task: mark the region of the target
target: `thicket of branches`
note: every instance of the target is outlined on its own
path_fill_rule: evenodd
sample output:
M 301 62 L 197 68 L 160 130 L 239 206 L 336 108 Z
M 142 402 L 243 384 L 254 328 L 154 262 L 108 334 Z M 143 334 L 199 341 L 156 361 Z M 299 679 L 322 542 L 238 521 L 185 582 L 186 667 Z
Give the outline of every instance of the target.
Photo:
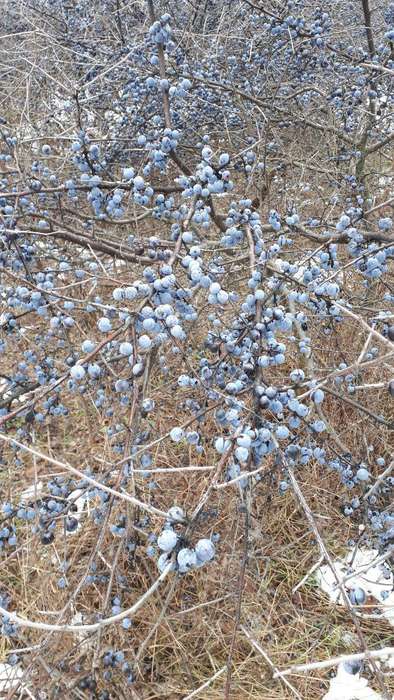
M 394 4 L 375 0 L 318 4 L 309 0 L 128 1 L 21 0 L 3 7 L 1 40 L 0 177 L 1 382 L 0 387 L 1 498 L 0 551 L 2 558 L 0 598 L 3 660 L 21 671 L 5 697 L 64 698 L 250 698 L 322 697 L 327 685 L 304 677 L 273 679 L 271 669 L 347 651 L 342 637 L 328 647 L 311 631 L 289 633 L 307 611 L 316 629 L 326 604 L 316 591 L 297 599 L 290 590 L 318 560 L 332 566 L 333 557 L 353 546 L 375 548 L 388 577 L 393 548 L 393 278 Z M 386 645 L 391 629 L 362 589 L 338 582 L 345 604 L 340 625 L 352 635 L 351 651 L 365 655 Z M 373 657 L 368 662 L 381 697 L 390 698 L 390 680 Z M 285 606 L 274 594 L 288 584 Z M 328 630 L 339 613 L 331 609 Z

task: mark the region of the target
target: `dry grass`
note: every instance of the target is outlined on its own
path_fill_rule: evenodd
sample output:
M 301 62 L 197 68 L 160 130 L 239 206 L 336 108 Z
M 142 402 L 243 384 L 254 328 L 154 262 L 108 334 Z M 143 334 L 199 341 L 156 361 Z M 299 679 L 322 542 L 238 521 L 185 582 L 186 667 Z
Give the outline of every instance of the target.
M 321 556 L 304 514 L 290 488 L 284 496 L 278 493 L 279 468 L 268 459 L 262 480 L 254 486 L 247 539 L 247 558 L 243 586 L 239 586 L 246 537 L 241 497 L 237 486 L 214 491 L 192 534 L 193 540 L 219 532 L 216 560 L 207 567 L 178 578 L 170 578 L 135 616 L 131 630 L 108 626 L 88 640 L 78 640 L 77 635 L 25 631 L 19 640 L 0 638 L 0 662 L 15 648 L 40 644 L 40 648 L 23 655 L 23 665 L 35 690 L 45 689 L 50 699 L 97 697 L 78 688 L 79 681 L 94 672 L 99 688 L 108 688 L 113 699 L 182 700 L 226 666 L 233 638 L 231 700 L 284 700 L 296 697 L 280 680 L 274 680 L 268 663 L 255 649 L 237 624 L 237 609 L 240 605 L 240 621 L 279 670 L 296 663 L 327 659 L 338 654 L 359 651 L 360 645 L 350 615 L 344 608 L 332 606 L 310 577 L 294 594 L 293 590 Z M 59 526 L 55 543 L 43 548 L 39 536 L 20 523 L 16 552 L 6 551 L 1 568 L 1 591 L 10 594 L 12 609 L 31 619 L 53 622 L 87 576 L 93 552 L 98 574 L 114 573 L 109 598 L 121 595 L 123 609 L 131 605 L 145 592 L 157 575 L 156 563 L 145 555 L 149 532 L 158 534 L 162 523 L 153 517 L 145 530 L 140 527 L 144 513 L 129 509 L 129 538 L 135 542 L 135 551 L 118 553 L 120 540 L 86 517 L 77 536 L 66 536 Z M 45 428 L 33 435 L 32 444 L 43 453 L 82 469 L 89 467 L 99 481 L 115 467 L 114 439 L 105 432 L 112 420 L 101 417 L 90 397 L 65 396 L 70 415 L 65 419 L 48 419 Z M 313 461 L 299 471 L 299 482 L 332 557 L 345 553 L 349 539 L 358 540 L 360 526 L 369 522 L 361 509 L 351 520 L 342 514 L 341 506 L 349 499 L 349 492 L 339 483 L 338 476 Z M 149 444 L 189 416 L 184 407 L 185 398 L 203 399 L 199 390 L 180 390 L 175 383 L 179 372 L 186 372 L 189 361 L 198 359 L 206 329 L 206 309 L 193 329 L 192 341 L 185 354 L 170 357 L 168 375 L 152 372 L 148 395 L 157 402 L 154 418 L 141 418 L 141 429 L 150 430 Z M 338 439 L 355 458 L 368 461 L 373 477 L 378 477 L 373 455 L 391 456 L 392 434 L 364 413 L 330 395 L 323 406 Z M 177 503 L 192 512 L 210 483 L 210 471 L 174 475 L 156 474 L 154 490 L 142 475 L 134 475 L 134 491 L 141 500 L 164 510 Z M 309 329 L 318 370 L 329 373 L 342 361 L 353 362 L 365 342 L 365 332 L 352 322 L 343 324 L 327 336 L 327 326 L 309 314 Z M 26 487 L 41 480 L 45 486 L 61 470 L 26 453 L 21 466 L 16 466 L 14 453 L 5 448 L 0 483 L 3 499 L 15 502 Z M 152 447 L 152 468 L 217 464 L 217 456 L 211 444 L 218 431 L 211 414 L 207 414 L 203 427 L 203 451 L 199 456 L 184 442 L 176 445 L 165 439 Z M 96 613 L 109 616 L 108 581 L 82 586 L 64 617 L 68 622 L 76 610 L 92 622 Z M 288 201 L 300 201 L 304 184 L 295 177 L 277 175 L 260 211 L 265 222 L 271 206 L 285 212 Z M 128 688 L 121 671 L 114 671 L 111 681 L 103 681 L 100 659 L 109 648 L 124 651 L 136 674 L 136 682 Z M 310 202 L 300 203 L 300 212 L 305 218 L 319 213 L 336 187 L 309 170 Z M 320 700 L 329 685 L 329 671 L 288 677 L 304 700 Z M 393 630 L 385 620 L 359 620 L 367 648 L 378 648 L 390 644 Z M 113 287 L 132 282 L 137 276 L 135 269 L 115 267 L 101 282 L 102 298 L 109 298 Z M 362 398 L 369 410 L 393 420 L 392 407 L 386 388 Z M 238 254 L 248 255 L 245 248 L 226 260 L 228 276 L 244 292 L 248 265 L 239 265 Z M 370 291 L 368 300 L 357 276 L 350 275 L 352 287 L 362 301 L 378 311 L 384 290 L 378 281 Z M 84 314 L 81 327 L 69 334 L 70 348 L 96 332 L 96 316 Z M 226 670 L 197 696 L 205 700 L 223 700 Z M 289 369 L 300 365 L 301 359 L 293 353 L 281 368 L 269 374 L 271 384 L 287 381 Z M 376 366 L 363 375 L 364 382 L 376 382 L 388 377 L 389 369 Z M 305 240 L 297 240 L 285 256 L 300 259 L 309 252 Z M 57 587 L 60 561 L 67 560 L 69 585 L 64 591 Z M 33 341 L 21 339 L 13 357 L 6 357 L 10 365 Z M 115 501 L 108 520 L 112 525 L 125 508 Z M 322 440 L 332 458 L 338 449 L 336 442 L 323 435 Z M 117 420 L 129 425 L 130 409 L 119 409 Z M 138 235 L 152 234 L 152 225 L 141 222 Z M 85 286 L 70 291 L 77 298 L 84 298 Z M 387 677 L 387 685 L 394 693 L 394 678 Z M 217 232 L 205 243 L 216 246 Z M 63 369 L 63 358 L 59 353 L 54 360 Z M 123 238 L 125 228 L 113 231 Z M 346 253 L 340 252 L 343 262 L 349 262 Z M 11 434 L 23 421 L 15 421 Z M 242 193 L 244 182 L 235 183 Z
M 50 697 L 86 697 L 74 684 L 90 673 L 107 648 L 122 649 L 131 663 L 149 634 L 143 653 L 135 665 L 136 683 L 128 690 L 124 685 L 123 674 L 115 672 L 109 684 L 112 698 L 134 697 L 146 700 L 181 700 L 225 666 L 234 632 L 237 603 L 241 600 L 241 622 L 278 668 L 359 650 L 359 644 L 347 611 L 330 605 L 311 577 L 295 594 L 291 592 L 318 559 L 320 554 L 304 515 L 290 490 L 280 497 L 277 490 L 277 467 L 267 462 L 267 469 L 253 493 L 244 586 L 240 592 L 239 579 L 245 535 L 244 519 L 237 486 L 215 491 L 201 520 L 194 529 L 193 538 L 220 533 L 217 558 L 209 567 L 165 584 L 135 616 L 130 632 L 117 627 L 103 629 L 98 650 L 94 636 L 89 647 L 70 635 L 47 635 L 31 632 L 23 635 L 23 645 L 42 644 L 39 652 L 24 655 L 24 666 L 32 662 L 31 679 L 36 688 L 50 688 Z M 86 577 L 93 550 L 99 573 L 108 573 L 120 540 L 106 533 L 97 550 L 101 528 L 86 520 L 77 536 L 58 535 L 54 544 L 43 548 L 22 524 L 18 533 L 21 546 L 5 558 L 2 568 L 2 589 L 12 596 L 12 608 L 32 619 L 52 621 L 51 611 L 63 609 L 76 585 Z M 103 467 L 97 459 L 114 460 L 109 438 L 104 436 L 105 420 L 97 426 L 98 415 L 88 401 L 72 397 L 68 400 L 72 418 L 48 425 L 47 432 L 36 437 L 37 448 L 82 468 L 89 465 L 98 478 Z M 353 520 L 343 517 L 340 507 L 349 495 L 338 483 L 338 477 L 313 462 L 300 472 L 299 481 L 330 553 L 335 557 L 345 551 L 349 538 L 357 540 L 362 517 Z M 270 700 L 295 697 L 293 693 L 273 677 L 270 668 L 238 628 L 232 655 L 232 699 Z M 139 530 L 129 532 L 137 547 L 129 556 L 123 550 L 117 562 L 111 597 L 121 593 L 123 608 L 132 604 L 156 578 L 155 564 L 145 556 L 146 534 L 138 526 L 139 515 L 134 511 L 131 518 Z M 329 397 L 326 411 L 339 436 L 356 454 L 365 455 L 365 445 L 373 444 L 378 454 L 389 453 L 389 434 L 352 408 Z M 141 499 L 166 509 L 173 503 L 186 504 L 191 512 L 208 486 L 210 473 L 173 475 L 155 474 L 156 487 L 152 492 L 143 478 L 135 476 L 135 491 Z M 178 420 L 186 392 L 178 390 L 174 401 L 174 382 L 181 359 L 177 359 L 166 378 L 153 377 L 150 394 L 157 402 L 159 419 L 152 424 L 151 440 L 166 433 Z M 185 444 L 174 445 L 165 439 L 155 447 L 152 466 L 213 465 L 216 459 L 209 436 L 215 433 L 212 419 L 208 417 L 204 427 L 204 452 L 197 457 Z M 36 479 L 46 483 L 58 470 L 27 455 L 22 468 L 13 468 L 10 452 L 5 452 L 6 467 L 2 475 L 2 490 L 13 498 Z M 104 613 L 107 584 L 82 587 L 73 608 L 92 619 L 93 610 Z M 354 356 L 354 335 L 351 328 L 321 345 L 321 360 Z M 289 679 L 303 698 L 321 698 L 330 675 L 325 671 Z M 389 644 L 393 629 L 384 621 L 360 620 L 367 647 L 375 648 Z M 207 700 L 223 698 L 225 671 L 199 695 Z M 66 558 L 69 563 L 70 587 L 61 592 L 57 587 L 58 563 Z M 370 408 L 386 406 L 384 398 L 376 394 Z M 2 659 L 16 643 L 2 640 Z M 119 506 L 115 502 L 109 522 L 115 522 Z M 149 530 L 159 533 L 160 523 L 152 521 Z M 379 377 L 379 369 L 369 372 L 369 382 Z

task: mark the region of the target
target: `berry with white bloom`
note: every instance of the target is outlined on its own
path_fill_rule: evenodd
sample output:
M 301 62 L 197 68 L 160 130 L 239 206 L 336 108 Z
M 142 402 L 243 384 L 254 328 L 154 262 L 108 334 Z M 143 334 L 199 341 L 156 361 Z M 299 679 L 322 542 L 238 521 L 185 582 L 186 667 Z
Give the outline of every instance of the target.
M 181 340 L 185 339 L 186 336 L 184 331 L 180 325 L 178 324 L 177 324 L 172 327 L 170 332 L 172 336 L 176 339 Z
M 138 341 L 138 342 L 139 347 L 143 350 L 147 350 L 151 348 L 152 342 L 149 336 L 147 335 L 141 335 Z
M 133 352 L 133 347 L 131 343 L 127 342 L 122 342 L 119 347 L 119 351 L 121 355 L 128 356 L 130 356 Z
M 202 562 L 206 562 L 212 560 L 215 555 L 215 549 L 214 545 L 210 539 L 203 538 L 199 540 L 196 545 L 195 548 L 196 555 L 198 560 Z
M 104 317 L 100 318 L 97 324 L 100 331 L 104 333 L 107 332 L 111 331 L 112 327 L 111 322 L 107 317 Z
M 171 529 L 164 529 L 157 539 L 157 544 L 160 550 L 166 552 L 170 552 L 176 545 L 178 537 L 175 531 Z
M 280 425 L 276 430 L 276 437 L 279 439 L 285 439 L 289 437 L 289 431 L 287 427 L 283 425 Z
M 82 365 L 75 365 L 71 368 L 70 372 L 70 376 L 76 381 L 81 381 L 85 376 L 85 370 Z
M 247 448 L 248 449 L 250 448 L 252 440 L 250 435 L 246 434 L 243 434 L 238 437 L 236 442 L 238 446 Z
M 360 467 L 357 471 L 356 475 L 359 481 L 368 481 L 370 477 L 370 475 L 367 469 L 363 467 Z
M 365 602 L 366 598 L 366 594 L 364 590 L 360 587 L 356 587 L 350 591 L 350 596 L 349 594 L 350 601 L 354 604 L 361 605 Z
M 95 348 L 95 343 L 90 340 L 86 340 L 82 343 L 81 348 L 84 353 L 88 353 L 92 352 Z
M 176 522 L 183 522 L 184 520 L 185 515 L 183 509 L 178 506 L 173 506 L 169 509 L 168 514 L 168 516 L 171 521 Z
M 157 563 L 159 570 L 161 574 L 166 568 L 170 562 L 170 558 L 168 553 L 167 552 L 163 552 L 160 556 Z M 171 570 L 175 569 L 175 563 L 171 568 Z
M 235 454 L 237 458 L 240 462 L 246 462 L 248 458 L 249 454 L 249 451 L 247 447 L 238 446 L 235 451 Z
M 215 447 L 216 451 L 220 454 L 222 454 L 226 451 L 227 451 L 230 446 L 230 441 L 222 437 L 220 437 L 215 440 Z
M 88 365 L 88 375 L 93 379 L 97 379 L 101 374 L 101 370 L 100 366 L 96 363 L 92 363 Z
M 197 559 L 196 552 L 189 548 L 183 548 L 178 552 L 177 559 L 178 565 L 180 573 L 186 573 L 197 565 Z
M 183 429 L 179 427 L 174 427 L 170 432 L 170 437 L 173 442 L 178 442 L 184 437 L 184 433 Z
M 318 390 L 314 391 L 312 397 L 315 404 L 319 404 L 323 402 L 324 398 L 324 392 L 320 389 L 316 389 Z
M 121 288 L 115 288 L 113 291 L 112 295 L 114 300 L 117 301 L 123 301 L 125 297 L 125 293 L 123 289 Z

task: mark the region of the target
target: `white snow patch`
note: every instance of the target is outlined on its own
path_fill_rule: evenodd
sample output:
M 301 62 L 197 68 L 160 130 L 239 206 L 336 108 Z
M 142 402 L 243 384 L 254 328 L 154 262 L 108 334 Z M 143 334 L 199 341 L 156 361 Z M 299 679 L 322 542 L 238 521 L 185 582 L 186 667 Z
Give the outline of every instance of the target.
M 343 581 L 350 573 L 356 574 L 344 581 L 345 588 L 349 594 L 352 589 L 360 588 L 366 593 L 366 604 L 376 605 L 390 624 L 394 627 L 394 576 L 386 564 L 374 564 L 379 555 L 377 549 L 361 549 L 349 551 L 345 559 L 339 559 L 334 562 L 334 568 L 339 580 Z M 345 604 L 342 593 L 339 589 L 333 572 L 328 565 L 322 565 L 315 574 L 319 586 L 330 598 L 331 602 L 341 605 Z M 357 572 L 361 569 L 366 569 L 358 573 Z
M 80 643 L 80 648 L 88 650 L 89 649 L 93 649 L 94 645 L 94 637 L 90 633 L 79 630 L 80 631 L 73 632 Z M 81 612 L 75 612 L 71 620 L 71 625 L 81 625 L 85 623 L 85 619 Z
M 360 673 L 354 674 L 347 672 L 345 665 L 341 663 L 338 667 L 337 675 L 331 679 L 329 690 L 324 696 L 322 700 L 382 700 L 382 696 L 369 687 L 367 679 L 360 677 Z
M 18 665 L 13 665 L 5 663 L 0 663 L 0 693 L 6 693 L 10 691 L 15 688 L 18 684 L 23 675 L 23 669 Z M 23 685 L 20 687 L 23 688 Z
M 36 500 L 40 495 L 43 489 L 43 483 L 44 482 L 40 481 L 34 484 L 33 484 L 24 490 L 20 495 L 20 499 L 23 503 L 27 503 Z
M 2 401 L 11 401 L 14 395 L 14 390 L 10 389 L 10 383 L 6 380 L 0 380 L 0 397 Z M 16 397 L 16 400 L 20 403 L 25 403 L 30 398 L 31 394 L 29 391 Z M 26 329 L 20 328 L 21 333 L 25 333 Z M 1 326 L 1 318 L 0 320 L 0 328 Z

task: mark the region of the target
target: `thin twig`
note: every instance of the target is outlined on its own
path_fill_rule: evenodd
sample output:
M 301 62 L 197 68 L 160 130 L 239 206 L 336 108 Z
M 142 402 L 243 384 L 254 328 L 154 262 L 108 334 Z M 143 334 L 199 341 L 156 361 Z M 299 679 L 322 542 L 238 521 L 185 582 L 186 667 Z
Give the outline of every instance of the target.
M 0 606 L 0 613 L 4 618 L 21 627 L 52 632 L 70 633 L 81 632 L 94 632 L 99 630 L 103 627 L 117 623 L 121 621 L 125 618 L 133 615 L 138 611 L 157 589 L 166 578 L 172 569 L 173 565 L 171 561 L 152 585 L 139 599 L 133 606 L 115 615 L 103 619 L 96 623 L 81 625 L 64 624 L 55 625 L 32 621 L 28 619 L 22 618 L 17 614 L 6 609 Z
M 363 498 L 366 500 L 372 495 L 374 494 L 379 487 L 383 480 L 390 475 L 394 468 L 394 460 L 393 460 L 377 479 L 376 481 L 366 493 Z
M 283 682 L 293 693 L 298 700 L 303 700 L 302 696 L 298 692 L 286 678 L 284 678 L 284 674 L 274 665 L 272 661 L 264 650 L 258 642 L 254 639 L 249 631 L 242 625 L 240 628 L 250 642 L 253 647 L 261 654 L 269 666 L 274 672 L 273 678 L 279 677 Z
M 221 675 L 225 672 L 227 667 L 225 666 L 224 666 L 212 676 L 204 683 L 191 693 L 184 697 L 182 700 L 191 700 L 201 693 L 201 692 L 207 688 Z
M 368 650 L 359 653 L 340 656 L 330 658 L 323 661 L 291 666 L 289 668 L 279 671 L 279 670 L 274 674 L 274 678 L 299 673 L 304 673 L 313 670 L 328 668 L 346 662 L 374 659 L 380 659 L 394 655 L 394 647 L 391 646 L 376 650 Z

